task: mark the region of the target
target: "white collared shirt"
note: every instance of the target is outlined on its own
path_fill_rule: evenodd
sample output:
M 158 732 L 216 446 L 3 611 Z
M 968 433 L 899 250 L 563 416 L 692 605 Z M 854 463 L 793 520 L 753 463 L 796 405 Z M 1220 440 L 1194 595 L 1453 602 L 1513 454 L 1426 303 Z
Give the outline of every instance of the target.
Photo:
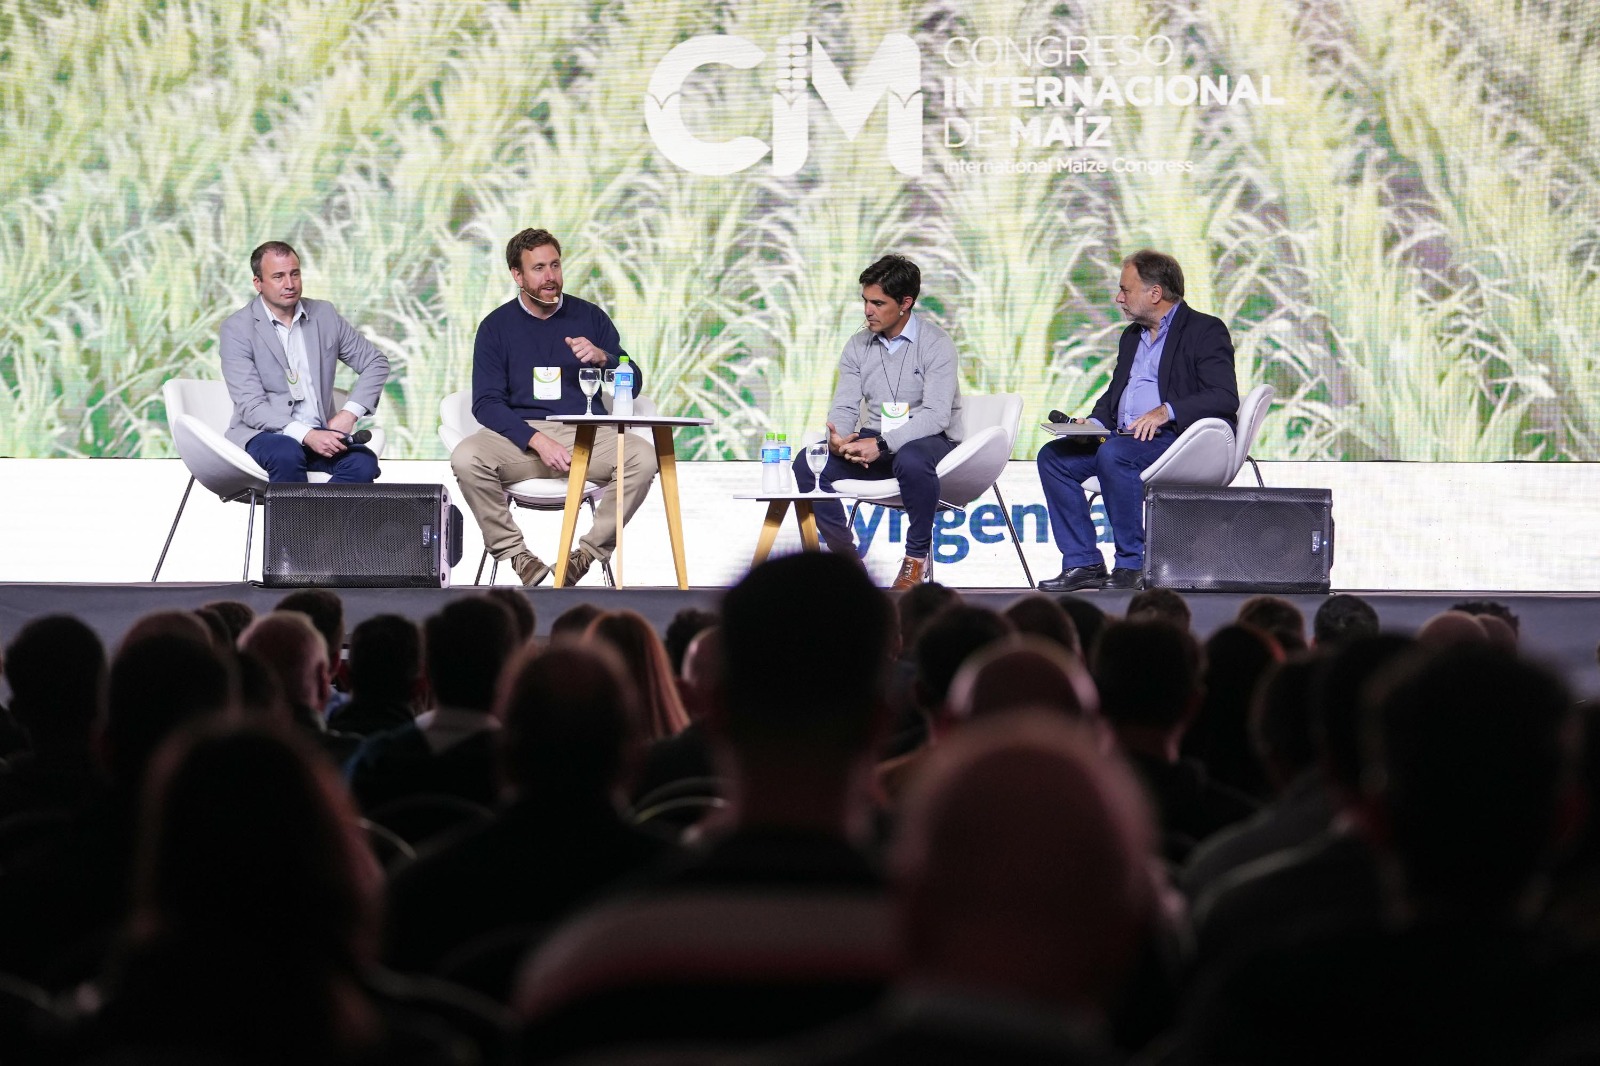
M 298 301 L 290 325 L 286 326 L 276 317 L 261 298 L 262 307 L 286 355 L 290 373 L 298 380 L 303 398 L 293 402 L 291 409 L 292 419 L 281 432 L 302 444 L 308 431 L 325 426 L 320 405 L 319 390 L 310 366 L 304 335 L 307 316 L 303 303 Z M 345 404 L 343 409 L 361 417 L 369 412 L 364 406 L 352 401 Z

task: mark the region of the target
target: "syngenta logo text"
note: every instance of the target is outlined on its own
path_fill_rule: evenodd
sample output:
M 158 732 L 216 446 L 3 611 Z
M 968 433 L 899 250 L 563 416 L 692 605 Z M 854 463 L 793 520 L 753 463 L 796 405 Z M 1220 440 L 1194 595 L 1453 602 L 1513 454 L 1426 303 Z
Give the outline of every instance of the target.
M 722 141 L 705 140 L 691 132 L 682 116 L 683 85 L 692 72 L 711 64 L 751 70 L 768 58 L 768 53 L 746 37 L 715 35 L 696 36 L 674 47 L 654 69 L 644 101 L 646 124 L 654 143 L 666 158 L 687 172 L 707 176 L 726 176 L 752 167 L 771 151 L 773 173 L 782 176 L 798 173 L 809 152 L 810 88 L 814 91 L 848 140 L 857 138 L 879 101 L 886 98 L 887 118 L 886 158 L 896 171 L 913 178 L 922 175 L 923 107 L 920 52 L 912 38 L 902 34 L 886 35 L 864 68 L 849 83 L 818 40 L 803 32 L 780 37 L 776 41 L 771 144 L 749 135 Z

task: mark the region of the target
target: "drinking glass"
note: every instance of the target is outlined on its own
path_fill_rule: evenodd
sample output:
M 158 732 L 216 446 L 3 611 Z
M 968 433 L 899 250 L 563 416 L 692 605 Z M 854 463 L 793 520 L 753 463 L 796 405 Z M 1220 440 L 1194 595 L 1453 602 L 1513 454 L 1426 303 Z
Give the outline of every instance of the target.
M 807 465 L 814 476 L 814 486 L 812 491 L 817 492 L 823 491 L 820 481 L 820 476 L 827 463 L 830 454 L 828 440 L 824 439 L 807 445 L 805 454 Z
M 590 367 L 584 367 L 579 370 L 578 376 L 580 387 L 586 397 L 586 415 L 593 415 L 593 398 L 600 388 L 600 373 L 598 368 Z

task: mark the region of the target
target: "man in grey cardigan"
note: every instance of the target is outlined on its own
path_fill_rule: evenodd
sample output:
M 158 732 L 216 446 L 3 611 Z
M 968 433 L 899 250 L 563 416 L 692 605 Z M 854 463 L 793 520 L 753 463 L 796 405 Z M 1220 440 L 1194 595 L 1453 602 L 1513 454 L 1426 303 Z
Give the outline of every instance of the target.
M 235 408 L 225 436 L 242 447 L 268 472 L 270 482 L 306 482 L 308 469 L 330 473 L 332 482 L 372 482 L 380 473 L 374 453 L 349 441 L 357 419 L 376 408 L 390 368 L 386 357 L 339 314 L 331 303 L 301 298 L 301 270 L 297 253 L 286 243 L 271 240 L 252 251 L 251 264 L 257 296 L 223 322 L 219 347 L 222 374 Z M 333 380 L 338 361 L 351 366 L 359 375 L 343 408 L 334 411 Z
M 939 497 L 938 463 L 955 446 L 949 432 L 958 422 L 960 403 L 957 352 L 947 332 L 912 310 L 920 291 L 919 267 L 901 255 L 887 255 L 859 275 L 866 327 L 846 341 L 840 360 L 838 382 L 829 420 L 830 458 L 819 479 L 826 491 L 838 480 L 896 478 L 907 514 L 906 555 L 892 588 L 906 589 L 928 579 L 933 523 Z M 818 529 L 830 550 L 855 556 L 856 550 L 841 502 L 825 499 L 814 506 Z M 797 487 L 809 492 L 816 483 L 801 454 L 794 463 Z

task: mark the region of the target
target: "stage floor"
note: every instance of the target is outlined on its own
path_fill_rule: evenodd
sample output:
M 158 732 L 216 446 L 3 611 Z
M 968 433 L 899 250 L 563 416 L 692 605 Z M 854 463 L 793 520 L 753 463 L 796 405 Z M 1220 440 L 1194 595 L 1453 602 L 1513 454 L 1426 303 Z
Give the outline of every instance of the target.
M 1373 604 L 1385 628 L 1410 633 L 1429 617 L 1464 599 L 1493 599 L 1505 604 L 1520 617 L 1523 646 L 1530 654 L 1562 670 L 1579 695 L 1600 694 L 1600 669 L 1596 663 L 1596 645 L 1600 638 L 1600 593 L 1376 592 L 1347 589 Z M 87 621 L 109 645 L 115 643 L 135 619 L 156 609 L 190 609 L 220 598 L 244 601 L 260 612 L 269 610 L 291 590 L 265 588 L 249 583 L 0 583 L 0 643 L 7 642 L 28 619 L 50 613 L 70 613 Z M 538 588 L 529 592 L 541 635 L 564 610 L 581 602 L 640 612 L 661 632 L 677 611 L 690 606 L 714 609 L 725 589 L 634 587 L 617 590 L 588 584 L 569 589 Z M 449 589 L 335 589 L 344 602 L 348 627 L 379 613 L 398 613 L 421 621 L 452 597 L 474 594 L 481 587 L 460 586 Z M 1194 615 L 1193 629 L 1202 638 L 1232 619 L 1249 593 L 1184 593 Z M 959 589 L 967 601 L 1000 610 L 1027 593 L 1027 589 Z M 1125 590 L 1085 593 L 1112 615 L 1121 615 L 1132 593 Z M 1285 597 L 1299 605 L 1309 622 L 1324 597 L 1309 595 Z M 783 604 L 773 604 L 775 616 L 782 619 Z

